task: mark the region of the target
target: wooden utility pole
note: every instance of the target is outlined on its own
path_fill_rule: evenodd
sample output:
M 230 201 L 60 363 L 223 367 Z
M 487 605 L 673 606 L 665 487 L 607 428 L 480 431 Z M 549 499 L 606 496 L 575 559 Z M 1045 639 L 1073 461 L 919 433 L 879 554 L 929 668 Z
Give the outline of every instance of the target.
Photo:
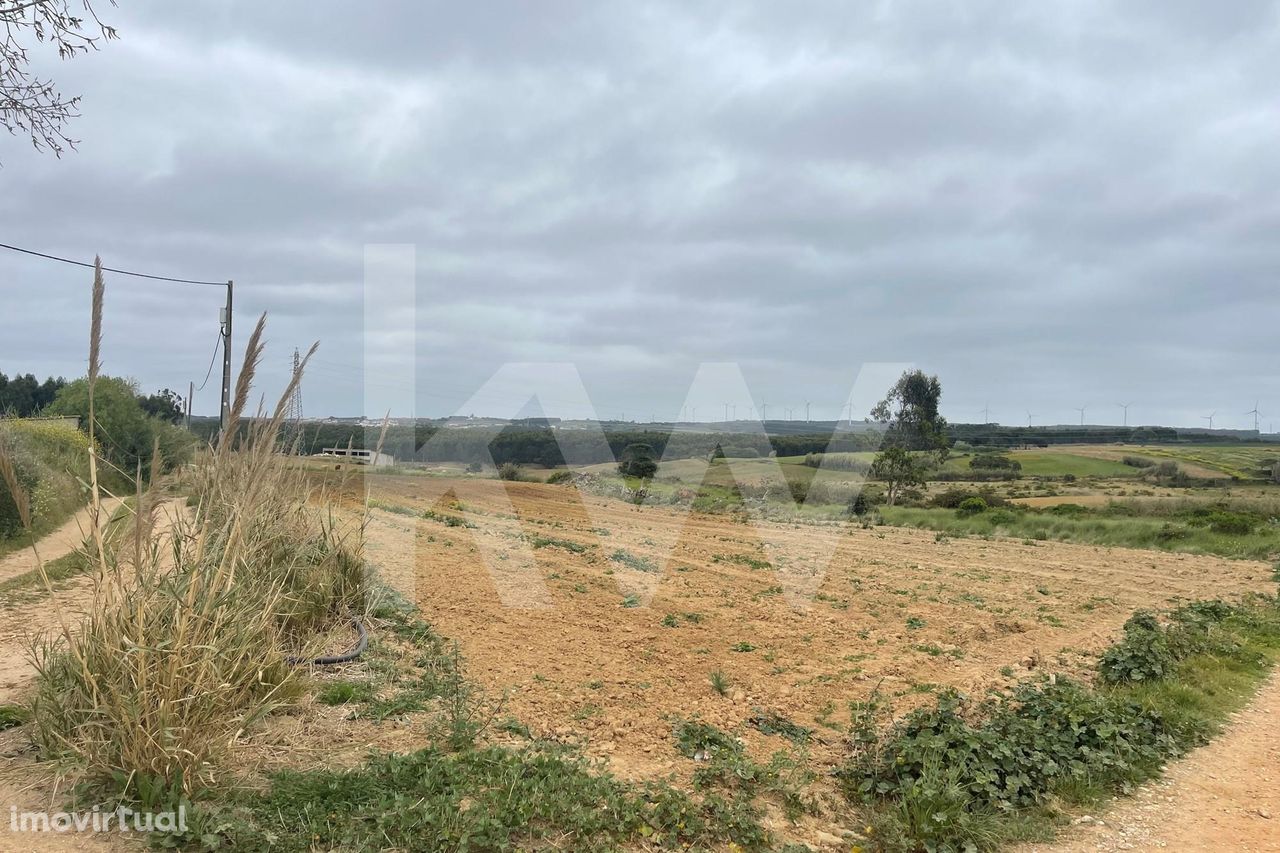
M 229 280 L 226 284 L 227 288 L 227 299 L 222 318 L 223 350 L 224 350 L 220 420 L 220 428 L 225 429 L 228 423 L 231 406 L 231 371 L 232 365 L 231 352 L 233 309 L 233 281 Z

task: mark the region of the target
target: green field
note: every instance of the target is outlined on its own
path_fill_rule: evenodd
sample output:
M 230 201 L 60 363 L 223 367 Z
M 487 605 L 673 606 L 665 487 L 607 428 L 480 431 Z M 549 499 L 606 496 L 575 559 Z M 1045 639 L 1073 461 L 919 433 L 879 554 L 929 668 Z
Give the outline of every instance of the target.
M 1137 469 L 1126 465 L 1121 462 L 1059 451 L 1015 450 L 1006 454 L 1021 465 L 1021 475 L 1035 477 L 1063 477 L 1069 475 L 1077 477 L 1134 477 L 1142 473 Z M 973 454 L 965 453 L 950 457 L 941 470 L 950 473 L 963 473 L 971 471 L 970 464 Z

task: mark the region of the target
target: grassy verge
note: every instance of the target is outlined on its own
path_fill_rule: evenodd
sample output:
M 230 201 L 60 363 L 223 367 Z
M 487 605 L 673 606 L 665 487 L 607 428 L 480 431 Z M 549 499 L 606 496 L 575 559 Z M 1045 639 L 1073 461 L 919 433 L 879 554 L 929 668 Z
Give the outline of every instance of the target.
M 1137 613 L 1126 625 L 1124 638 L 1102 656 L 1096 687 L 1049 678 L 975 703 L 951 692 L 885 730 L 877 726 L 874 704 L 864 707 L 855 730 L 855 750 L 839 774 L 847 797 L 867 808 L 874 838 L 883 850 L 984 851 L 1014 841 L 1047 838 L 1064 819 L 1064 808 L 1095 803 L 1110 795 L 1124 793 L 1159 773 L 1165 762 L 1206 741 L 1219 731 L 1227 716 L 1244 705 L 1280 655 L 1280 598 L 1257 596 L 1237 606 L 1202 601 L 1173 611 L 1163 620 L 1150 613 Z
M 32 570 L 0 582 L 0 606 L 8 606 L 24 601 L 36 600 L 48 594 L 39 570 Z M 44 568 L 48 578 L 55 585 L 84 573 L 92 566 L 92 562 L 83 551 L 74 551 L 59 558 L 45 563 Z
M 947 508 L 879 507 L 885 522 L 890 525 L 932 530 L 955 536 L 1002 536 L 1043 541 L 1058 541 L 1107 546 L 1153 549 L 1187 553 L 1265 560 L 1280 552 L 1280 529 L 1266 522 L 1245 533 L 1227 533 L 1166 517 L 1109 517 L 1098 511 L 1084 511 L 1073 514 L 1063 511 L 994 510 L 965 517 Z
M 37 539 L 56 529 L 84 505 L 86 495 L 81 483 L 88 478 L 87 457 L 88 439 L 77 430 L 47 422 L 31 420 L 0 420 L 0 452 L 8 462 L 11 478 L 21 494 L 0 486 L 0 557 L 28 547 L 33 537 Z

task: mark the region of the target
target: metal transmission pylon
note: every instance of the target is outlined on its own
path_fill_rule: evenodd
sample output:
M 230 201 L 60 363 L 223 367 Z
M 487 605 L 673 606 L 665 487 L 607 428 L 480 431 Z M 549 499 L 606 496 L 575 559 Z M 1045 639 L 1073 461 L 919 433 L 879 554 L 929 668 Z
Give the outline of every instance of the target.
M 301 383 L 299 381 L 291 394 L 287 405 L 282 434 L 284 450 L 291 452 L 303 452 L 300 446 L 295 448 L 295 444 L 300 445 L 303 412 Z M 300 351 L 296 347 L 292 359 L 292 369 L 291 378 L 297 375 L 301 365 Z

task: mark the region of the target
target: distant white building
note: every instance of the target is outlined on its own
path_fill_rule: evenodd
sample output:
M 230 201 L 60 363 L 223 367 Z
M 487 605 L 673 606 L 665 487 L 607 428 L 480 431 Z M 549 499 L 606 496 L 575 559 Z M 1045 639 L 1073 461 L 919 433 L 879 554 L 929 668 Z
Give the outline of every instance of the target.
M 387 467 L 395 465 L 395 458 L 391 455 L 371 450 L 341 447 L 325 448 L 317 455 L 324 458 L 332 458 L 359 464 L 371 465 L 375 467 Z

